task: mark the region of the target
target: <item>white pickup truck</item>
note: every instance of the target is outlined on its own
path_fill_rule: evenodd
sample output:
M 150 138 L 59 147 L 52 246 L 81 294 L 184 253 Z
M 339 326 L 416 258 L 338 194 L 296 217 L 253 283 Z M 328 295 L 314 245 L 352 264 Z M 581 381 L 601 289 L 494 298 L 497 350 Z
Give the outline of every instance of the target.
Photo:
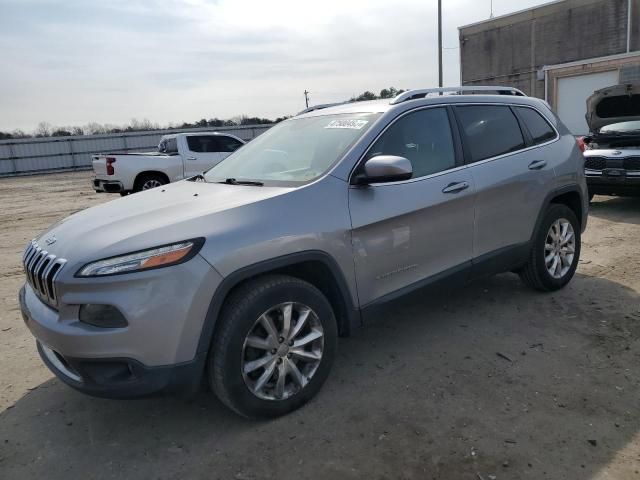
M 214 132 L 199 132 L 197 133 L 182 133 L 166 135 L 161 138 L 157 151 L 141 153 L 102 153 L 91 156 L 95 177 L 92 182 L 95 192 L 119 193 L 123 195 L 160 186 L 202 173 L 214 166 L 243 145 L 244 141 L 232 135 Z

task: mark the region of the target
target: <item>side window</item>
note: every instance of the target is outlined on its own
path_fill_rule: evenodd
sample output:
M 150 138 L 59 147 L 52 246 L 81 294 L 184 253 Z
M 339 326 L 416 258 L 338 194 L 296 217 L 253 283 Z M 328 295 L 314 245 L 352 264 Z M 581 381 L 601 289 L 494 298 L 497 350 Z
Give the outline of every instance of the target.
M 193 152 L 202 153 L 220 152 L 220 146 L 217 137 L 212 135 L 196 135 L 192 136 L 187 136 L 187 142 L 189 150 Z
M 542 117 L 538 112 L 533 109 L 524 107 L 517 107 L 518 114 L 531 134 L 534 145 L 540 144 L 555 138 L 556 137 L 556 133 L 547 120 Z
M 220 145 L 220 151 L 225 152 L 233 152 L 242 146 L 243 144 L 239 141 L 232 137 L 222 136 L 217 137 Z
M 456 111 L 461 124 L 467 145 L 470 151 L 471 161 L 475 162 L 521 149 L 525 147 L 524 139 L 517 120 L 510 108 L 506 106 L 476 105 L 456 107 Z
M 366 159 L 379 155 L 394 155 L 404 157 L 410 160 L 413 170 L 413 179 L 446 170 L 455 167 L 455 153 L 448 115 L 445 108 L 430 108 L 410 113 L 401 118 L 393 124 L 389 128 L 373 145 L 367 154 Z

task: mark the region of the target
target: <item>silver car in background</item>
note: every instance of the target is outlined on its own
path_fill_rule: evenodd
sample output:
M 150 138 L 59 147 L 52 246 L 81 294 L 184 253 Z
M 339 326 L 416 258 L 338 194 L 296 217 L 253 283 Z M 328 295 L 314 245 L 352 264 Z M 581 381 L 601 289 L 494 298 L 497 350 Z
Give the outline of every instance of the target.
M 204 174 L 75 213 L 30 242 L 23 257 L 27 281 L 19 294 L 24 320 L 35 337 L 43 361 L 64 383 L 91 395 L 121 398 L 169 391 L 196 392 L 204 378 L 223 403 L 246 417 L 274 417 L 298 408 L 316 394 L 329 374 L 339 335 L 349 335 L 376 306 L 414 290 L 445 280 L 458 283 L 505 271 L 518 272 L 527 284 L 543 292 L 562 288 L 574 275 L 580 252 L 580 237 L 586 226 L 588 204 L 582 157 L 574 138 L 543 102 L 502 87 L 461 87 L 450 89 L 408 91 L 391 100 L 354 103 L 308 111 L 273 127 Z

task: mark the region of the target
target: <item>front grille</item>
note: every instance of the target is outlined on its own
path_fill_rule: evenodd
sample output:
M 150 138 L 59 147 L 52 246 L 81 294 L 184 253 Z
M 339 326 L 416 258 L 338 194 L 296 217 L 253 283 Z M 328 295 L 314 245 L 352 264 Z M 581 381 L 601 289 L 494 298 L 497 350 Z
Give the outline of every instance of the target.
M 600 157 L 586 157 L 585 160 L 585 168 L 595 170 L 602 170 L 606 168 L 606 158 Z
M 23 264 L 27 282 L 32 288 L 40 299 L 52 307 L 56 307 L 58 303 L 55 280 L 60 273 L 67 260 L 58 258 L 39 247 L 33 239 L 23 254 Z
M 636 156 L 637 157 L 629 157 L 625 159 L 624 160 L 624 168 L 627 170 L 640 170 L 640 157 Z

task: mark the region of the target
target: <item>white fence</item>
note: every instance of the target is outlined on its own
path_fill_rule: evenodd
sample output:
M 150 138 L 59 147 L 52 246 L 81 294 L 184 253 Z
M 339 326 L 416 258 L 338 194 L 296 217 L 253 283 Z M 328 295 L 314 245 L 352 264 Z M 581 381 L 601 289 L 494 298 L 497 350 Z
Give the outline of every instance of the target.
M 178 130 L 164 130 L 111 134 L 76 136 L 18 139 L 0 140 L 0 177 L 23 174 L 80 169 L 87 169 L 91 167 L 91 154 L 103 152 L 130 152 L 150 150 L 155 149 L 162 135 L 170 133 L 208 131 L 223 131 L 239 137 L 246 141 L 251 140 L 272 126 L 267 124 L 231 127 L 205 128 Z

